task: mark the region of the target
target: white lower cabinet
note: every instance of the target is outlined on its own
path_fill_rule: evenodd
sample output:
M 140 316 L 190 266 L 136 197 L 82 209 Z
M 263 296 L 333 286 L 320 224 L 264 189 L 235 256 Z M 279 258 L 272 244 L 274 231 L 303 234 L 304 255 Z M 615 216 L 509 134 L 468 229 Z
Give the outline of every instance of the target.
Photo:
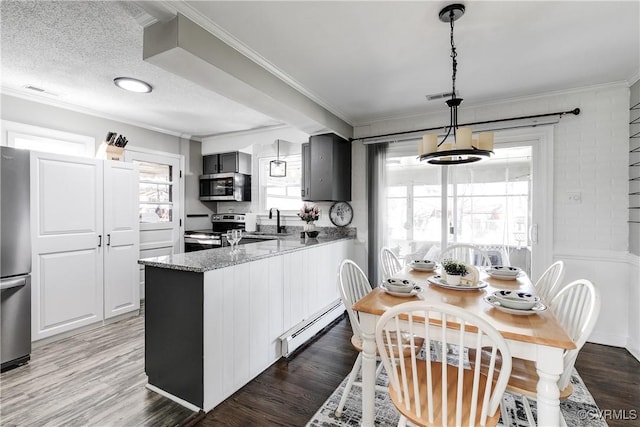
M 45 153 L 32 152 L 31 161 L 32 285 L 32 340 L 34 341 L 98 322 L 115 315 L 139 308 L 139 290 L 137 277 L 138 239 L 137 189 L 138 173 L 133 165 L 115 162 Z
M 280 358 L 279 336 L 291 327 L 304 320 L 339 297 L 337 281 L 338 266 L 343 259 L 351 256 L 353 241 L 347 240 L 318 246 L 252 262 L 204 272 L 203 342 L 204 362 L 203 370 L 204 382 L 203 410 L 208 411 L 232 394 Z
M 285 274 L 284 279 L 284 331 L 289 329 L 313 315 L 340 297 L 338 285 L 338 268 L 343 259 L 352 258 L 353 246 L 353 240 L 343 240 L 332 244 L 312 247 L 306 250 L 286 254 L 281 257 Z

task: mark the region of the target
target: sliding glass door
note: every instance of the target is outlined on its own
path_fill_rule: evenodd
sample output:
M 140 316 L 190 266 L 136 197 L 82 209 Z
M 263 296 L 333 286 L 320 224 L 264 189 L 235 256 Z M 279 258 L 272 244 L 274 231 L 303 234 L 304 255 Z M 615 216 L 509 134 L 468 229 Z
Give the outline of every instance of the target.
M 513 265 L 521 268 L 531 274 L 531 246 L 528 240 L 528 232 L 531 222 L 532 146 L 522 146 L 496 148 L 494 157 L 486 161 L 461 167 L 448 167 L 446 208 L 448 215 L 446 246 L 458 243 L 472 244 L 479 247 L 488 253 L 493 265 Z
M 390 143 L 385 154 L 383 201 L 378 208 L 382 210 L 381 245 L 388 246 L 400 257 L 406 260 L 438 257 L 443 248 L 459 243 L 473 244 L 488 252 L 493 264 L 513 265 L 521 268 L 534 278 L 551 262 L 549 249 L 536 258 L 535 252 L 541 248 L 541 236 L 546 248 L 550 247 L 551 234 L 550 207 L 552 201 L 549 177 L 551 145 L 549 130 L 529 132 L 511 130 L 497 133 L 495 153 L 490 159 L 478 163 L 445 167 L 428 165 L 417 161 L 415 143 Z

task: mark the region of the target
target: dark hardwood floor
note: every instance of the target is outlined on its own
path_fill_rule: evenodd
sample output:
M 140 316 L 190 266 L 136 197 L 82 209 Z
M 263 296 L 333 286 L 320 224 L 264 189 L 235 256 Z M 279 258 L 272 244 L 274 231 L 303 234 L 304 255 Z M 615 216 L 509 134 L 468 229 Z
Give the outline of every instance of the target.
M 616 347 L 587 343 L 580 352 L 575 365 L 576 369 L 594 398 L 605 419 L 610 427 L 621 427 L 640 426 L 640 362 L 631 355 L 627 350 Z
M 304 426 L 350 371 L 357 354 L 350 344 L 351 328 L 348 319 L 343 319 L 292 359 L 288 361 L 282 360 L 273 365 L 248 384 L 207 414 L 205 418 L 195 425 L 199 427 L 258 425 L 262 427 L 275 426 Z M 625 413 L 618 412 L 617 418 L 622 418 L 626 413 L 627 419 L 617 419 L 614 414 L 603 414 L 610 427 L 628 427 L 640 425 L 640 363 L 625 349 L 588 343 L 583 348 L 576 363 L 576 368 L 601 410 L 626 411 Z
M 268 426 L 304 426 L 349 372 L 357 355 L 350 343 L 351 329 L 348 320 L 343 319 L 289 360 L 280 360 L 197 422 L 192 412 L 146 389 L 146 377 L 144 373 L 144 316 L 139 316 L 34 349 L 31 362 L 27 365 L 4 373 L 0 376 L 0 425 L 5 426 L 150 426 L 196 425 L 201 427 Z M 640 363 L 624 349 L 587 343 L 579 355 L 576 367 L 600 408 L 611 412 L 604 414 L 610 427 L 640 426 Z
M 352 331 L 348 320 L 342 319 L 334 326 L 289 360 L 281 359 L 248 384 L 207 414 L 205 419 L 196 424 L 200 427 L 293 426 L 304 426 L 349 373 L 357 356 L 357 352 L 350 343 Z

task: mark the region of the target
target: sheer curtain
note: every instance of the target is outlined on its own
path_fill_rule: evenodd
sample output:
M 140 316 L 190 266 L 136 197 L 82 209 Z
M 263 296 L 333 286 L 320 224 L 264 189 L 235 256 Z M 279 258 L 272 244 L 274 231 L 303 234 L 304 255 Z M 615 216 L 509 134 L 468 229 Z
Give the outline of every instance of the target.
M 380 250 L 386 243 L 386 224 L 385 215 L 387 203 L 386 192 L 386 171 L 385 167 L 388 147 L 388 143 L 375 144 L 367 145 L 366 149 L 367 157 L 367 172 L 368 222 L 368 275 L 370 283 L 375 287 L 381 279 L 381 274 L 379 266 L 379 256 Z

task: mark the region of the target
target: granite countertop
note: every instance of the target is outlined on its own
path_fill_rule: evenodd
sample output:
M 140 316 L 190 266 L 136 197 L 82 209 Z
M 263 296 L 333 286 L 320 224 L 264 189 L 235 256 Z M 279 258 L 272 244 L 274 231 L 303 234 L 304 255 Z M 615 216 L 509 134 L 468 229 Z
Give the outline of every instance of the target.
M 218 248 L 214 249 L 147 258 L 138 260 L 138 263 L 147 266 L 194 272 L 203 272 L 258 260 L 308 248 L 332 243 L 342 240 L 349 240 L 355 238 L 351 236 L 322 236 L 315 239 L 302 239 L 297 235 L 290 235 L 265 241 L 240 245 L 236 253 L 232 254 L 229 247 Z M 256 235 L 250 237 L 270 238 Z

